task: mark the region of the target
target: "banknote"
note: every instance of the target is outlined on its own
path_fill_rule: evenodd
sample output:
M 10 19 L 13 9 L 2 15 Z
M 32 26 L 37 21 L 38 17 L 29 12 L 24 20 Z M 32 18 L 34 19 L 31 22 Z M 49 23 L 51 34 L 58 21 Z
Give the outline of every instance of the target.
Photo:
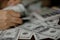
M 20 28 L 20 32 L 19 30 L 20 34 L 19 35 L 19 39 L 31 39 L 31 38 L 33 34 L 33 32 Z
M 59 34 L 60 30 L 52 28 L 50 28 L 47 30 L 42 32 L 38 32 L 44 35 L 50 36 L 56 38 Z
M 42 22 L 39 22 L 41 21 L 37 19 L 33 17 L 34 18 L 31 18 L 30 22 L 25 23 L 20 27 L 30 30 L 35 30 L 39 28 L 41 29 L 42 27 L 43 29 L 47 27 L 47 24 Z
M 39 40 L 39 36 L 38 38 L 37 33 L 34 33 L 35 40 Z
M 3 31 L 0 31 L 0 39 L 1 39 L 3 35 Z
M 18 39 L 19 29 L 17 28 L 13 28 L 15 29 L 9 29 L 2 32 L 2 36 L 3 35 L 0 39 L 3 40 L 17 40 Z
M 56 39 L 53 37 L 44 35 L 44 34 L 35 33 L 35 38 L 38 40 L 47 39 L 45 38 Z

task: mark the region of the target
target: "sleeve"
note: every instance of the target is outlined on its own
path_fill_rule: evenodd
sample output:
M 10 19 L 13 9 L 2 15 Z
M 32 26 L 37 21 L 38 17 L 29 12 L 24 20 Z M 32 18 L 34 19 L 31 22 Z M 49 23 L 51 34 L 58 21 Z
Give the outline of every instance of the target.
M 19 4 L 15 6 L 10 6 L 3 9 L 4 10 L 13 10 L 13 11 L 21 13 L 22 16 L 26 16 L 27 14 L 27 12 L 25 8 L 22 4 Z

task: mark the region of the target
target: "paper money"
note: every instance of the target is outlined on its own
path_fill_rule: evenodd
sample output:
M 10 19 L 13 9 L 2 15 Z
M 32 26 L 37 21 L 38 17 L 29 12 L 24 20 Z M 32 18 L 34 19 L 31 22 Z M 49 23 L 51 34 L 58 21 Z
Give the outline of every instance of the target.
M 1 39 L 3 35 L 2 31 L 0 31 L 0 39 Z
M 35 36 L 40 38 L 39 40 L 44 38 L 52 38 L 52 39 L 55 39 L 58 35 L 59 34 L 60 30 L 58 30 L 54 28 L 53 23 L 54 25 L 58 22 L 53 20 L 53 22 L 51 23 L 52 25 L 51 27 L 49 24 L 46 23 L 47 22 L 42 21 L 34 17 L 34 15 L 33 17 L 29 23 L 26 23 L 22 26 L 22 28 L 28 29 L 27 30 L 31 30 L 34 31 L 35 33 L 38 33 L 38 36 Z M 39 35 L 41 35 L 40 37 Z M 56 26 L 56 27 L 58 27 Z M 35 18 L 35 19 L 34 18 Z M 42 36 L 42 37 L 41 37 Z
M 49 29 L 45 31 L 41 32 L 41 34 L 43 34 L 47 36 L 55 37 L 55 39 L 58 35 L 60 31 L 60 30 L 52 28 Z
M 41 34 L 35 33 L 35 35 L 37 39 L 38 40 L 46 39 L 47 38 L 54 39 L 56 38 L 48 36 Z
M 39 22 L 41 21 L 35 18 L 31 18 L 30 22 L 24 24 L 20 27 L 30 30 L 35 30 L 39 28 L 41 29 L 42 27 L 43 29 L 47 27 L 47 24 L 42 22 Z
M 33 12 L 32 15 L 39 19 L 41 21 L 43 21 L 54 20 L 58 18 L 60 14 L 49 16 L 47 16 L 47 14 L 44 13 L 44 15 L 48 17 L 44 18 L 40 15 L 42 14 L 43 14 L 43 13 Z M 49 13 L 48 12 L 48 14 L 49 14 Z M 51 13 L 50 12 L 50 14 L 51 14 Z M 53 14 L 54 14 L 54 13 L 53 12 Z
M 38 40 L 40 40 L 46 38 L 53 38 L 51 39 L 59 38 L 60 36 L 58 36 L 60 33 L 59 34 L 60 30 L 60 29 L 51 28 L 53 25 L 53 23 L 55 26 L 56 22 L 57 21 L 52 20 L 55 21 L 50 23 L 49 21 L 50 24 L 50 25 L 49 25 L 44 21 L 42 21 L 36 17 L 34 16 L 32 16 L 29 22 L 27 22 L 20 26 L 16 29 L 16 28 L 11 29 L 1 32 L 0 33 L 0 40 L 17 40 L 18 38 L 21 39 L 31 39 L 32 35 L 35 35 L 35 38 Z M 33 34 L 33 32 L 35 33 L 37 34 Z M 50 26 L 51 24 L 52 24 L 52 26 Z M 56 25 L 56 27 L 57 27 L 57 26 Z M 18 35 L 19 35 L 19 36 L 18 37 Z
M 19 33 L 20 31 L 19 38 L 20 39 L 31 39 L 31 38 L 33 34 L 34 33 L 27 30 L 20 28 L 20 29 Z
M 34 34 L 35 40 L 39 40 L 39 38 L 35 32 Z
M 19 38 L 17 38 L 19 33 L 19 29 L 17 28 L 13 29 L 11 29 L 3 31 L 3 35 L 0 39 L 3 40 L 17 40 Z

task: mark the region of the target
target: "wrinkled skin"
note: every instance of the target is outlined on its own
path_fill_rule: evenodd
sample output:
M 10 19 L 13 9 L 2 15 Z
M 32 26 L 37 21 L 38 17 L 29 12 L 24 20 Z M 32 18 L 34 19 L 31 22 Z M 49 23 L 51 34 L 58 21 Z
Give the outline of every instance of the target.
M 0 10 L 0 30 L 5 30 L 9 28 L 11 27 L 9 26 L 16 26 L 18 24 L 22 24 L 23 23 L 21 18 L 19 17 L 21 17 L 20 13 L 18 13 L 12 10 L 6 10 L 8 11 L 2 10 Z M 8 1 L 10 2 L 6 1 L 3 2 L 2 0 L 2 6 L 1 4 L 2 9 L 7 6 L 9 6 L 7 5 L 11 2 L 13 2 L 13 0 Z M 17 2 L 20 0 L 17 1 L 12 4 L 15 5 L 20 2 Z
M 14 26 L 18 24 L 22 24 L 23 23 L 21 18 L 19 17 L 21 17 L 20 14 L 13 11 L 8 11 L 0 10 L 0 30 L 4 30 L 9 28 L 10 26 Z

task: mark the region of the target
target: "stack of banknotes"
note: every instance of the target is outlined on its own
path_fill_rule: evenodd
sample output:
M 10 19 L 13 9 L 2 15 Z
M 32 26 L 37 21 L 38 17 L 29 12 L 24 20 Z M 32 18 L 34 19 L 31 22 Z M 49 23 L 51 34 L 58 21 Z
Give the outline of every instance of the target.
M 12 40 L 25 39 L 31 39 L 32 35 L 34 35 L 36 40 L 44 39 L 45 38 L 49 38 L 56 39 L 60 37 L 59 33 L 60 35 L 60 29 L 50 28 L 46 26 L 46 27 L 38 22 L 36 20 L 36 23 L 32 22 L 34 23 L 26 23 L 17 28 L 15 28 L 3 31 L 0 31 L 0 40 Z M 40 25 L 39 26 L 39 24 L 40 24 Z
M 32 35 L 34 35 L 36 40 L 41 40 L 47 38 L 49 38 L 57 40 L 59 37 L 60 39 L 60 28 L 55 28 L 58 26 L 54 27 L 54 25 L 52 28 L 52 25 L 57 23 L 58 22 L 53 20 L 54 22 L 51 21 L 51 22 L 46 23 L 46 20 L 45 22 L 41 20 L 40 20 L 36 17 L 32 15 L 31 17 L 30 15 L 30 18 L 28 22 L 24 23 L 24 24 L 19 26 L 16 28 L 9 29 L 4 31 L 0 31 L 0 40 L 12 40 L 25 39 L 31 39 Z M 26 17 L 25 19 L 27 19 Z M 51 25 L 50 26 L 50 24 L 51 24 Z M 59 27 L 60 27 L 60 26 L 59 25 Z

